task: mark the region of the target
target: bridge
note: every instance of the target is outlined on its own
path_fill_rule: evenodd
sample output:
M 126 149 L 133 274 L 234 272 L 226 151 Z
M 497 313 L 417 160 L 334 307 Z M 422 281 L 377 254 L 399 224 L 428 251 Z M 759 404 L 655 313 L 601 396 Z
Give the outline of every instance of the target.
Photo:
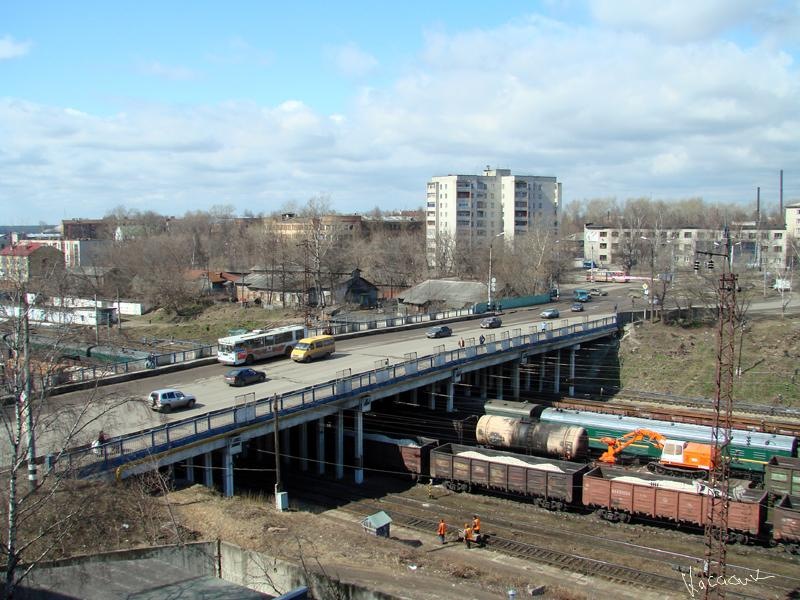
M 344 412 L 352 410 L 355 438 L 353 463 L 355 483 L 363 482 L 363 415 L 375 400 L 404 397 L 415 403 L 452 413 L 457 385 L 469 385 L 484 398 L 518 398 L 521 391 L 561 392 L 562 380 L 566 380 L 573 394 L 577 353 L 583 345 L 617 334 L 616 315 L 580 317 L 542 324 L 519 323 L 496 335 L 491 333 L 483 345 L 476 339 L 480 331 L 473 321 L 463 333 L 463 346 L 453 338 L 433 348 L 433 352 L 420 357 L 417 350 L 404 353 L 400 360 L 374 359 L 372 368 L 353 374 L 353 366 L 336 372 L 335 377 L 324 382 L 259 396 L 254 393 L 238 395 L 235 405 L 209 410 L 196 416 L 181 418 L 175 413 L 167 423 L 118 435 L 97 449 L 85 448 L 64 453 L 57 461 L 47 456 L 44 468 L 69 468 L 84 476 L 112 476 L 124 478 L 162 467 L 180 465 L 191 482 L 198 474 L 207 486 L 215 485 L 215 474 L 225 496 L 234 494 L 234 456 L 250 448 L 275 452 L 276 445 L 287 450 L 293 443 L 301 470 L 307 471 L 311 462 L 320 475 L 332 461 L 336 478 L 344 478 Z M 334 417 L 333 437 L 334 457 L 326 460 L 326 417 Z M 330 369 L 335 360 L 311 364 Z M 284 381 L 281 386 L 297 387 L 296 383 Z M 414 334 L 417 346 L 422 335 Z M 545 389 L 545 382 L 549 382 L 553 389 Z M 367 347 L 379 345 L 368 341 Z

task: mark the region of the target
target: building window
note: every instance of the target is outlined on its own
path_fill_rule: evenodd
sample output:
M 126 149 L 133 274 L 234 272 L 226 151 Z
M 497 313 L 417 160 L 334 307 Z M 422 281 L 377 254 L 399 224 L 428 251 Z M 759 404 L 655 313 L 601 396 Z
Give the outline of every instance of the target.
M 781 232 L 776 232 L 774 235 L 774 239 L 782 239 L 783 235 Z
M 773 248 L 773 252 L 777 253 L 781 253 L 782 251 L 782 247 L 780 246 L 774 246 Z
M 612 243 L 612 250 L 618 250 L 619 246 L 619 244 L 617 243 Z
M 607 249 L 607 243 L 600 243 L 599 247 L 602 249 Z
M 684 232 L 683 236 L 685 240 L 686 239 L 691 239 L 692 237 L 692 232 Z
M 617 230 L 611 232 L 611 236 L 617 238 L 615 237 L 619 237 L 619 231 L 615 231 Z
M 605 262 L 608 260 L 607 255 L 600 254 L 599 259 L 601 262 Z
M 607 237 L 607 232 L 605 231 L 601 231 L 599 234 L 600 237 Z

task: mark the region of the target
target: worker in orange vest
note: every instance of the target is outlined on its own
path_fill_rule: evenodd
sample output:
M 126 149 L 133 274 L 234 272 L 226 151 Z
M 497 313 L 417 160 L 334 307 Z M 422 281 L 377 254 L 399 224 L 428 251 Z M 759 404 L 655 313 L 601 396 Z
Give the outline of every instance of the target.
M 471 548 L 472 536 L 472 528 L 466 522 L 464 525 L 464 540 L 467 547 L 469 549 Z
M 480 534 L 481 526 L 480 520 L 478 516 L 473 514 L 472 530 L 474 534 L 478 535 Z
M 444 519 L 440 519 L 437 530 L 437 534 L 441 542 L 441 544 L 445 544 L 445 536 L 447 529 Z

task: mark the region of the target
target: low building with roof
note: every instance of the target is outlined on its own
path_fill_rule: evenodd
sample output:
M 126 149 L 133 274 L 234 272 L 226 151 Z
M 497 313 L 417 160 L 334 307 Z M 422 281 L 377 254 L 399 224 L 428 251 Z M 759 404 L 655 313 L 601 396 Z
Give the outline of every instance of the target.
M 399 294 L 398 299 L 402 305 L 415 308 L 418 312 L 429 312 L 433 310 L 454 309 L 461 309 L 470 307 L 481 302 L 485 302 L 487 298 L 487 285 L 481 282 L 467 281 L 454 278 L 450 279 L 429 279 Z

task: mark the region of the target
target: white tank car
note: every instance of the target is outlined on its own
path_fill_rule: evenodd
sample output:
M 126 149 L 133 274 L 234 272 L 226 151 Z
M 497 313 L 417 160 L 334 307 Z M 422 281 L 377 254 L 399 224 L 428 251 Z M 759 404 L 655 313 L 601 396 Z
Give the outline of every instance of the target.
M 588 436 L 585 428 L 570 425 L 566 426 L 484 414 L 478 421 L 476 428 L 476 436 L 478 444 L 496 448 L 522 450 L 528 453 L 569 459 L 585 457 L 588 452 Z

